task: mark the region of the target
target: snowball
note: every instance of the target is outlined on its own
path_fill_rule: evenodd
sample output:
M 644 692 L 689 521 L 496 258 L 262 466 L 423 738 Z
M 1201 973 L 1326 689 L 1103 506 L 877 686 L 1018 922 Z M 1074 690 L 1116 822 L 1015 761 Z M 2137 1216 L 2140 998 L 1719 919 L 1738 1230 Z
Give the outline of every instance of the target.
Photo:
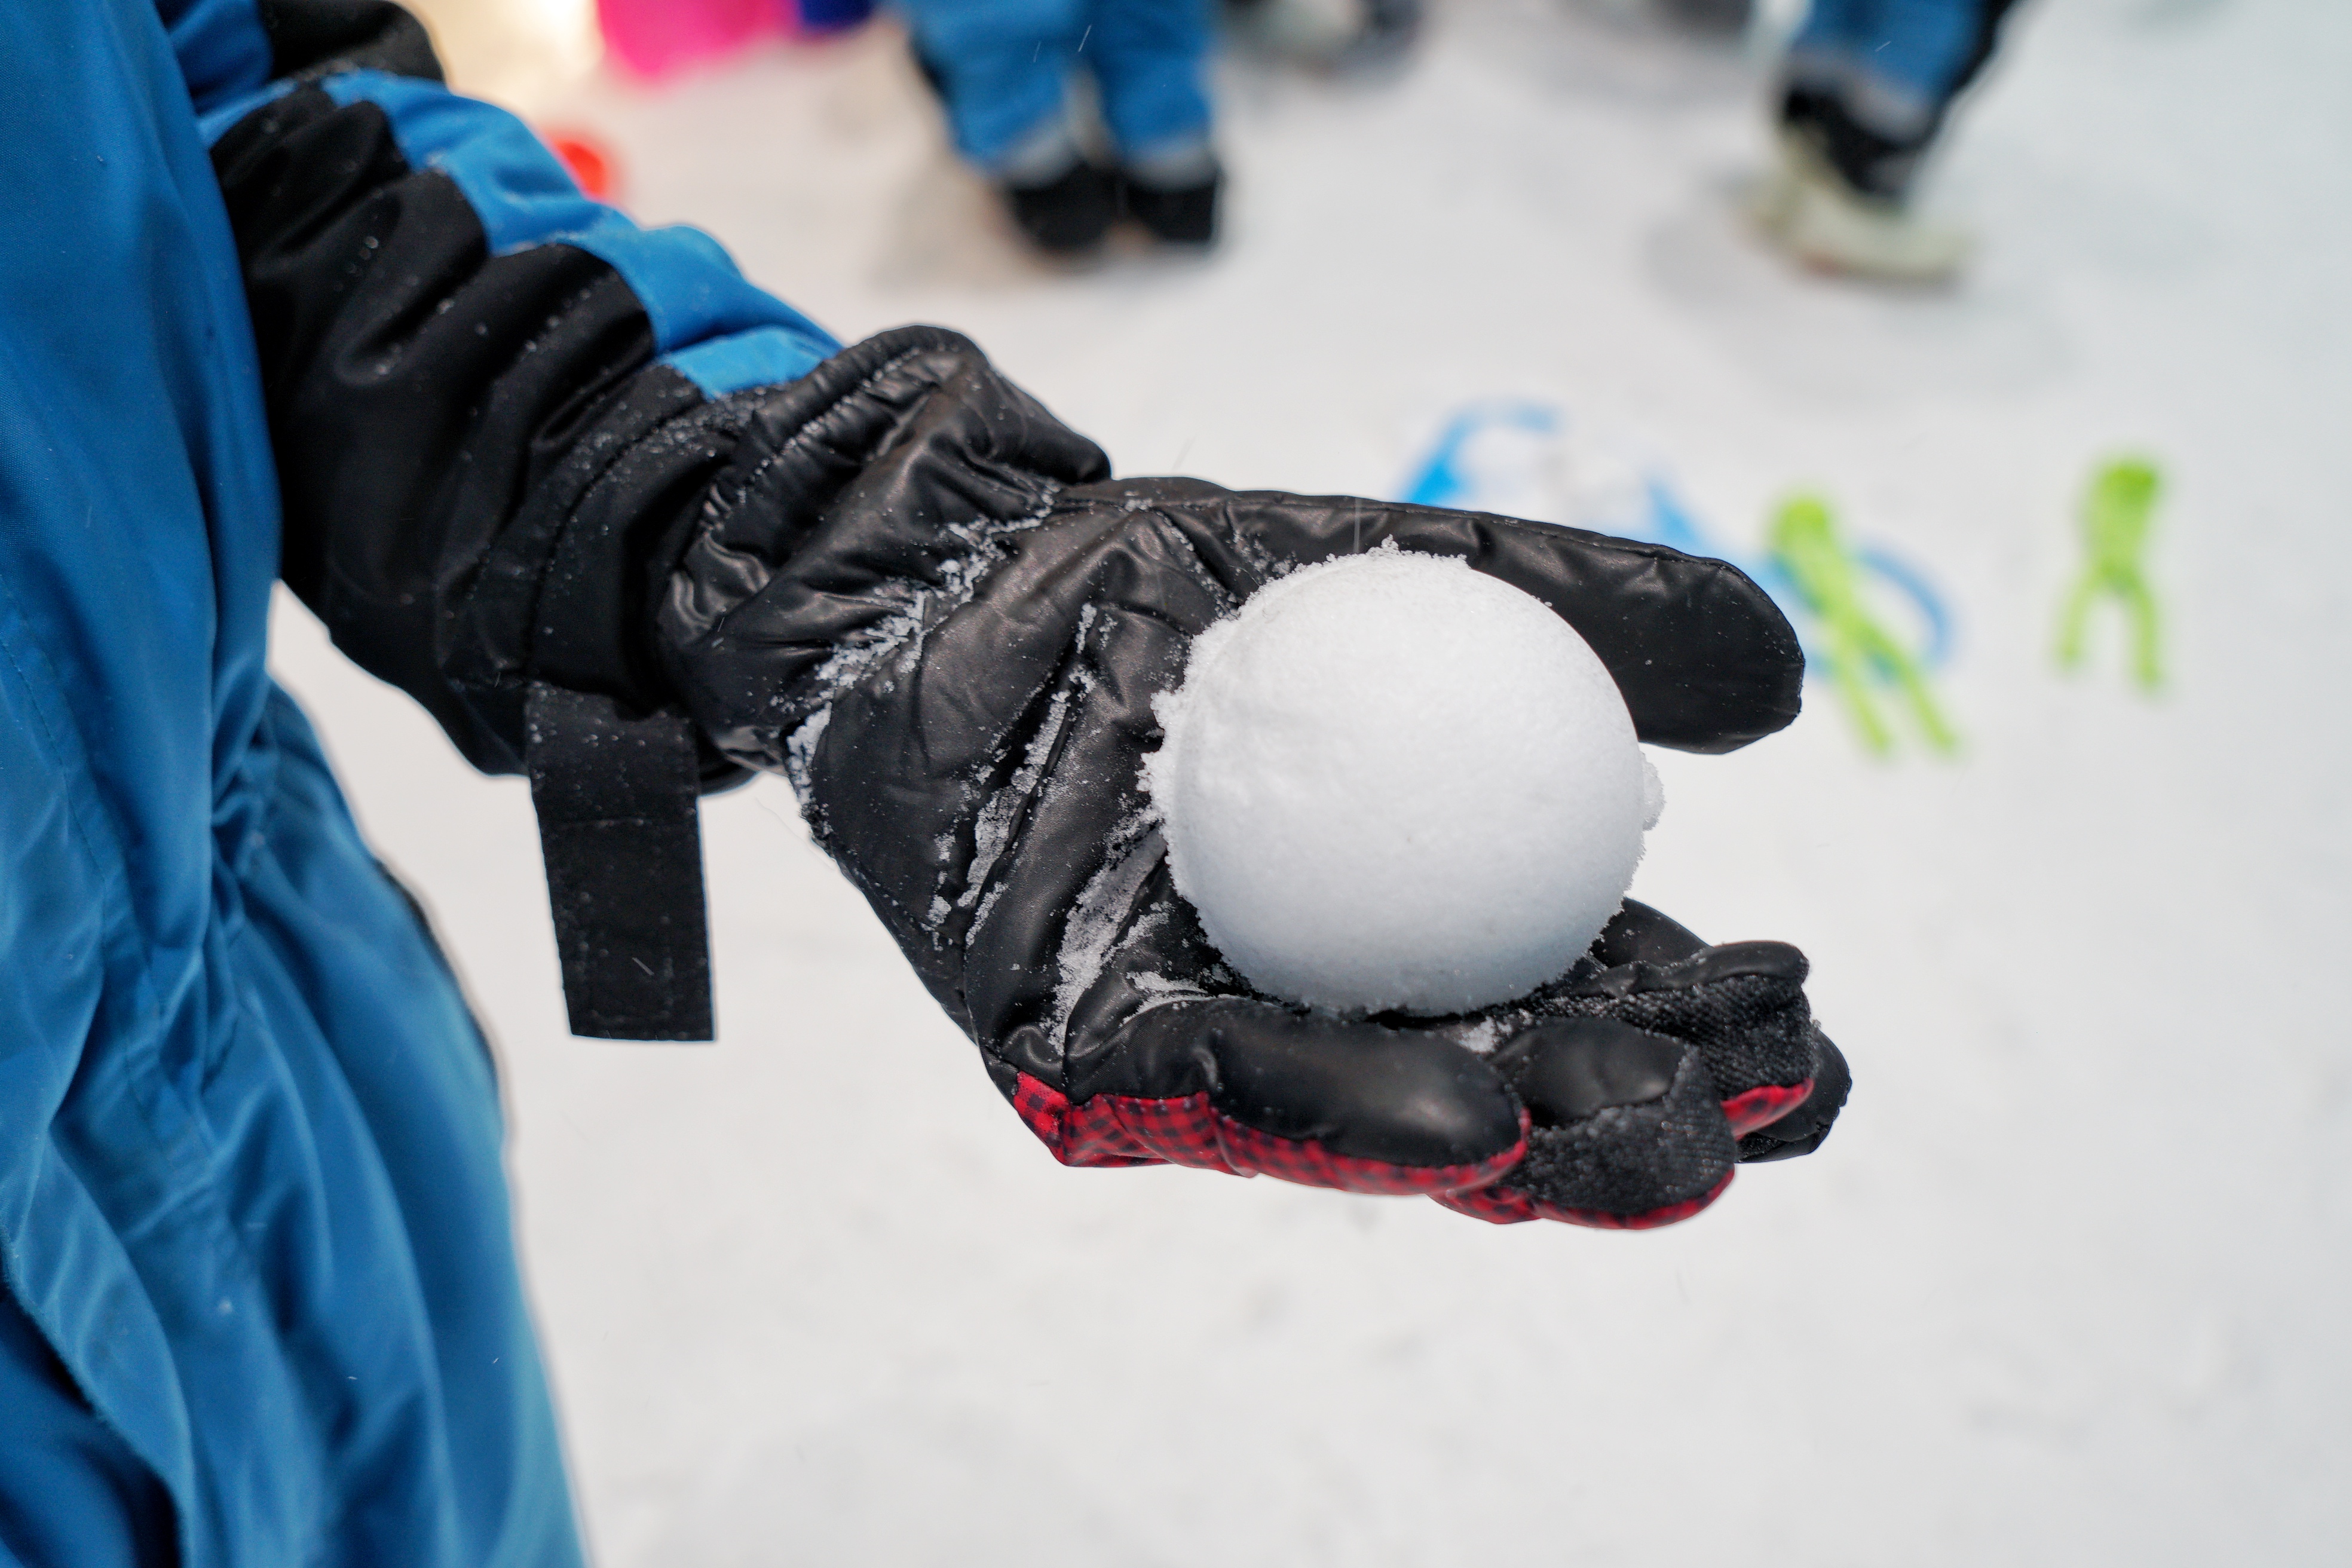
M 1157 700 L 1166 742 L 1146 763 L 1146 783 L 1162 816 L 1173 879 L 1231 966 L 1267 994 L 1328 1009 L 1447 1014 L 1508 1000 L 1567 971 L 1621 905 L 1664 797 L 1613 679 L 1580 635 L 1542 602 L 1457 560 L 1387 549 L 1304 568 L 1266 586 L 1194 641 L 1181 687 Z

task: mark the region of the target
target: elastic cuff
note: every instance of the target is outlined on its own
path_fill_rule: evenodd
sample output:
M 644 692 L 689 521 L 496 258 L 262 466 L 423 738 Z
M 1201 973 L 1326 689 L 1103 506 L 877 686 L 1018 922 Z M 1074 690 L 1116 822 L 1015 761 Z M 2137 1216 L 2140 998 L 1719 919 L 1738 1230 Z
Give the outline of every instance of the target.
M 1784 107 L 1790 97 L 1834 100 L 1854 122 L 1875 136 L 1898 144 L 1922 142 L 1932 132 L 1940 105 L 1937 96 L 1871 69 L 1868 65 L 1829 51 L 1807 50 L 1790 54 L 1782 68 Z
M 1067 105 L 1057 109 L 1019 137 L 989 164 L 989 173 L 1006 184 L 1033 187 L 1053 183 L 1077 164 L 1082 155 L 1074 133 Z
M 1206 130 L 1161 138 L 1121 158 L 1122 170 L 1136 184 L 1161 190 L 1178 190 L 1197 186 L 1214 177 L 1219 168 Z

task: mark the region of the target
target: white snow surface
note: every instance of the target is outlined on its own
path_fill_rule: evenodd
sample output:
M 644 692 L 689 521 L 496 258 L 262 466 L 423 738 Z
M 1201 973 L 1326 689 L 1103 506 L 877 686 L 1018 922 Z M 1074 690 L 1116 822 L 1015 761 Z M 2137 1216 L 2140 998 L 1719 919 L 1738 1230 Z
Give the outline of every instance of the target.
M 1641 858 L 1649 782 L 1626 707 L 1606 668 L 1577 632 L 1541 601 L 1460 561 L 1388 548 L 1306 567 L 1269 584 L 1193 641 L 1181 687 L 1154 703 L 1166 740 L 1146 763 L 1146 780 L 1164 821 L 1171 876 L 1222 955 L 1244 976 L 1269 994 L 1328 1010 L 1455 1014 L 1515 998 L 1565 972 L 1620 907 Z
M 1815 1009 L 1855 1065 L 1855 1099 L 1818 1155 L 1748 1170 L 1696 1221 L 1643 1235 L 1479 1225 L 1435 1207 L 1169 1169 L 1066 1171 L 1024 1131 L 856 893 L 810 844 L 782 780 L 714 800 L 704 812 L 722 1042 L 710 1047 L 596 1044 L 566 1036 L 527 787 L 470 773 L 419 708 L 352 668 L 290 601 L 278 616 L 275 666 L 319 719 L 370 837 L 431 904 L 501 1054 L 520 1226 L 586 1525 L 604 1568 L 846 1563 L 887 1568 L 1478 1568 L 1532 1562 L 1592 1568 L 2333 1565 L 2352 1538 L 2352 732 L 2343 721 L 2352 635 L 2352 7 L 2298 0 L 2081 0 L 2022 8 L 1983 95 L 1964 108 L 1934 194 L 1984 232 L 1982 266 L 1950 295 L 1858 290 L 1790 272 L 1746 243 L 1726 185 L 1762 163 L 1759 81 L 1747 66 L 1560 0 L 1445 0 L 1401 79 L 1359 88 L 1228 67 L 1220 79 L 1234 201 L 1223 254 L 1054 273 L 1005 244 L 889 37 L 766 51 L 667 90 L 595 82 L 541 115 L 613 140 L 639 218 L 704 226 L 758 278 L 848 338 L 914 320 L 958 326 L 1130 471 L 1322 492 L 1391 493 L 1454 407 L 1524 395 L 1647 437 L 1717 536 L 1753 549 L 1769 505 L 1801 484 L 1931 572 L 1961 614 L 1959 654 L 1937 684 L 1967 742 L 1957 762 L 1867 760 L 1824 687 L 1790 731 L 1727 757 L 1656 754 L 1675 804 L 1632 890 L 1712 939 L 1785 938 L 1810 954 Z M 2058 604 L 2081 561 L 2073 511 L 2094 459 L 2117 447 L 2154 452 L 2169 481 L 2150 552 L 2176 675 L 2158 701 L 2131 692 L 2111 621 L 2079 679 L 2050 669 Z

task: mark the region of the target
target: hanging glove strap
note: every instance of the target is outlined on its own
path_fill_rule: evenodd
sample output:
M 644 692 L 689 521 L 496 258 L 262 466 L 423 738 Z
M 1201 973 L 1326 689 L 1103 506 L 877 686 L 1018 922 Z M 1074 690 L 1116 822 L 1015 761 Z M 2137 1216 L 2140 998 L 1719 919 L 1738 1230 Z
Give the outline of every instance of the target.
M 571 1029 L 577 1036 L 611 1039 L 700 1041 L 713 1037 L 710 971 L 697 807 L 698 779 L 694 730 L 683 715 L 664 711 L 631 718 L 612 700 L 534 683 L 527 705 L 527 766 L 539 823 Z

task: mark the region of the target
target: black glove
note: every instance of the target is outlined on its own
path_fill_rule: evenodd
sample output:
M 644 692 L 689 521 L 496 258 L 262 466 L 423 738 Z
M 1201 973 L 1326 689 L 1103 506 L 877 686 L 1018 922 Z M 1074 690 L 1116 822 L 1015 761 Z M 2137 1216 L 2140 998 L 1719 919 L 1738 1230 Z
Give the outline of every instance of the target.
M 867 341 L 772 395 L 751 415 L 683 545 L 655 618 L 662 666 L 705 736 L 731 762 L 789 773 L 818 839 L 866 894 L 933 994 L 980 1046 L 992 1078 L 1035 1134 L 1068 1164 L 1184 1163 L 1365 1192 L 1424 1193 L 1477 1216 L 1640 1226 L 1687 1216 L 1724 1189 L 1735 1160 L 1809 1152 L 1825 1134 L 1847 1088 L 1843 1062 L 1809 1018 L 1801 954 L 1769 942 L 1710 948 L 1655 912 L 1630 903 L 1570 974 L 1523 1001 L 1457 1019 L 1339 1019 L 1257 996 L 1223 965 L 1173 884 L 1138 774 L 1160 739 L 1150 701 L 1181 679 L 1190 638 L 1289 567 L 1384 544 L 1458 557 L 1545 600 L 1578 629 L 1615 676 L 1643 741 L 1694 751 L 1726 752 L 1786 725 L 1797 711 L 1802 659 L 1789 627 L 1764 595 L 1730 565 L 1555 527 L 1357 500 L 1234 493 L 1186 479 L 1108 481 L 1107 461 L 951 333 L 915 327 Z

